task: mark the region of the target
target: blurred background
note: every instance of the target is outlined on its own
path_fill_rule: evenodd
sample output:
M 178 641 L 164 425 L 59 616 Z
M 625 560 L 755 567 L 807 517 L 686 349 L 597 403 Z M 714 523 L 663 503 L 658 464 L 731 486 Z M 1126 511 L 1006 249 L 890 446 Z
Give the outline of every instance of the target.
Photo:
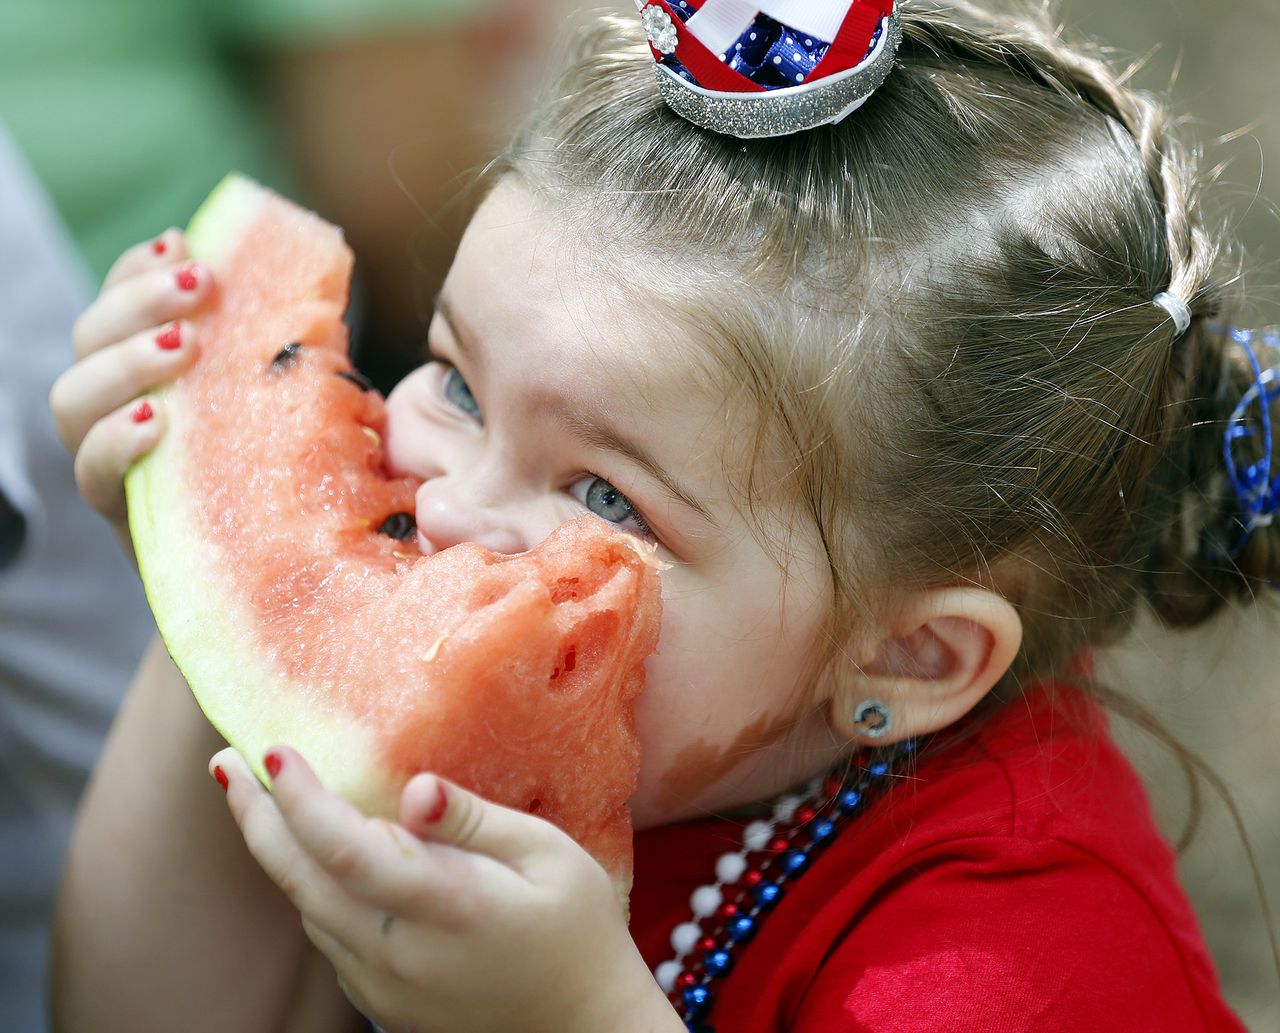
M 299 197 L 345 227 L 359 259 L 354 321 L 363 365 L 384 390 L 415 361 L 428 309 L 473 203 L 472 175 L 502 143 L 573 0 L 50 0 L 39 4 L 0 0 L 0 974 L 0 1028 L 17 1033 L 39 1031 L 43 923 L 71 810 L 146 631 L 146 611 L 102 524 L 80 506 L 43 403 L 51 379 L 66 365 L 69 324 L 121 250 L 186 219 L 225 171 L 236 167 Z M 1247 255 L 1244 325 L 1280 322 L 1280 183 L 1272 169 L 1280 154 L 1280 5 L 1274 0 L 1060 0 L 1055 8 L 1069 29 L 1105 40 L 1141 87 L 1169 94 L 1221 174 L 1210 207 L 1231 226 Z M 1193 633 L 1170 634 L 1145 624 L 1100 663 L 1105 679 L 1147 701 L 1221 775 L 1239 805 L 1272 901 L 1280 902 L 1280 621 L 1257 608 Z M 1254 1033 L 1280 1031 L 1280 988 L 1245 851 L 1222 802 L 1209 797 L 1200 833 L 1181 863 L 1230 999 Z M 1156 746 L 1121 727 L 1119 735 L 1148 778 L 1164 827 L 1176 838 L 1187 815 L 1187 790 L 1176 764 Z M 30 468 L 6 466 L 6 438 L 17 418 Z M 31 519 L 44 512 L 50 529 L 42 538 Z M 50 664 L 80 652 L 80 667 Z M 91 629 L 68 643 L 65 628 Z M 631 0 L 599 0 L 629 10 Z M 73 588 L 95 582 L 100 594 Z

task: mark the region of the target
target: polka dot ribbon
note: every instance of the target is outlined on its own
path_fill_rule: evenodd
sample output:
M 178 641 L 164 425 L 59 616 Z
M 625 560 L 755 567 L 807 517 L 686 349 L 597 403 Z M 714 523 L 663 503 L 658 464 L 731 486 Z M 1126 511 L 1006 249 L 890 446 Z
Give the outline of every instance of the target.
M 883 33 L 883 22 L 894 12 L 894 0 L 764 0 L 759 5 L 741 0 L 636 0 L 655 58 L 688 82 L 710 90 L 732 93 L 779 89 L 846 72 L 872 54 Z
M 772 89 L 804 82 L 828 51 L 830 43 L 798 35 L 786 27 L 766 17 L 760 19 L 754 27 L 743 34 L 731 49 L 728 66 L 767 89 Z
M 741 138 L 782 136 L 838 122 L 863 105 L 890 73 L 903 35 L 895 0 L 635 0 L 654 60 L 658 91 L 671 110 L 705 129 Z

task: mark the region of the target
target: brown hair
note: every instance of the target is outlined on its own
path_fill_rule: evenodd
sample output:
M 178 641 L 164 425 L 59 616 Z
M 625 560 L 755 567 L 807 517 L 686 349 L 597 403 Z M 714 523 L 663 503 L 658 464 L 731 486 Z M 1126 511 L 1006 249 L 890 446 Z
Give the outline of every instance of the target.
M 1129 89 L 1091 46 L 1064 43 L 1040 9 L 991 14 L 963 1 L 916 0 L 902 8 L 904 39 L 893 74 L 860 112 L 838 125 L 775 139 L 743 141 L 695 128 L 662 105 L 636 19 L 599 18 L 578 55 L 497 167 L 568 212 L 581 212 L 580 231 L 631 273 L 639 295 L 686 314 L 725 377 L 763 415 L 744 495 L 747 505 L 780 489 L 801 500 L 824 538 L 834 580 L 833 627 L 874 609 L 884 590 L 968 580 L 997 588 L 1018 607 L 1024 626 L 1023 649 L 995 695 L 1005 699 L 1030 682 L 1063 674 L 1082 647 L 1112 642 L 1129 626 L 1143 599 L 1171 626 L 1192 626 L 1279 575 L 1276 529 L 1258 529 L 1239 557 L 1240 517 L 1220 459 L 1223 424 L 1253 374 L 1221 328 L 1235 276 L 1220 235 L 1204 225 L 1196 164 L 1157 98 Z M 1191 769 L 1207 770 L 1153 718 L 1099 685 L 1095 693 L 1165 739 Z M 1165 290 L 1188 300 L 1195 319 L 1185 334 L 1152 299 Z

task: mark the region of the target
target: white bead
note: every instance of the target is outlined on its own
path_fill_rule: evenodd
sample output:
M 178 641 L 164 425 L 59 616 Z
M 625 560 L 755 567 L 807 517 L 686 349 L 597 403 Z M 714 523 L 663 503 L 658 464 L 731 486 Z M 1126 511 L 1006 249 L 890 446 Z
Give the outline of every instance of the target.
M 743 874 L 747 867 L 747 861 L 745 855 L 741 853 L 728 853 L 721 856 L 716 863 L 715 870 L 717 879 L 722 883 L 729 884 L 735 883 Z
M 750 851 L 758 851 L 764 849 L 773 833 L 773 824 L 763 821 L 753 821 L 744 829 L 743 840 L 744 846 Z
M 774 806 L 774 814 L 775 820 L 783 822 L 790 822 L 802 801 L 800 797 L 793 795 L 785 795 L 777 800 Z
M 675 987 L 675 982 L 683 969 L 683 965 L 677 960 L 668 960 L 658 965 L 655 971 L 655 976 L 659 985 L 664 993 L 671 993 Z
M 719 887 L 712 885 L 704 885 L 694 890 L 689 903 L 696 917 L 708 917 L 713 914 L 720 905 L 723 898 Z
M 701 929 L 699 924 L 695 922 L 686 922 L 676 926 L 672 932 L 670 942 L 673 949 L 677 954 L 682 956 L 690 953 L 701 936 Z

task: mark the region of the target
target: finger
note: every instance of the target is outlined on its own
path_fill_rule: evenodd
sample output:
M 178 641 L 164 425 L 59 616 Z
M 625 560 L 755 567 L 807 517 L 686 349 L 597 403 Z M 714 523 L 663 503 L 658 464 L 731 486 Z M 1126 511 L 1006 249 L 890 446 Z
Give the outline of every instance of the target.
M 153 448 L 160 439 L 164 424 L 163 414 L 157 401 L 151 398 L 145 398 L 121 408 L 95 423 L 86 434 L 75 457 L 74 467 L 76 483 L 87 503 L 109 520 L 120 521 L 126 516 L 126 507 L 123 480 L 126 471 L 133 461 Z
M 173 379 L 189 367 L 197 353 L 194 324 L 179 320 L 165 327 L 153 328 L 119 343 L 93 352 L 63 373 L 53 385 L 49 400 L 58 432 L 69 451 L 76 452 L 92 425 L 105 414 L 116 410 L 141 394 Z
M 271 797 L 236 750 L 229 748 L 218 752 L 210 761 L 209 772 L 225 790 L 229 808 L 249 851 L 267 876 L 281 889 L 302 915 L 309 936 L 320 946 L 320 931 L 327 937 L 323 948 L 331 960 L 343 953 L 359 956 L 354 940 L 381 920 L 378 910 L 352 898 L 321 869 L 297 843 Z
M 93 352 L 144 331 L 148 328 L 189 316 L 208 298 L 213 285 L 212 276 L 208 268 L 198 263 L 185 263 L 169 268 L 155 269 L 118 283 L 102 291 L 79 318 L 72 331 L 73 350 L 77 358 L 83 358 Z
M 328 930 L 303 913 L 300 920 L 303 930 L 308 939 L 329 961 L 335 968 L 340 965 L 358 964 L 361 960 L 359 955 L 349 946 L 337 938 Z
M 112 265 L 104 279 L 103 290 L 149 270 L 179 263 L 187 259 L 185 240 L 181 230 L 170 228 L 154 238 L 138 244 L 124 252 Z
M 517 869 L 531 856 L 546 848 L 558 831 L 548 823 L 530 815 L 492 803 L 436 775 L 427 773 L 413 776 L 401 794 L 400 823 L 417 837 L 431 843 L 447 844 L 466 851 L 482 854 Z
M 288 747 L 277 747 L 269 751 L 263 761 L 272 780 L 272 789 L 276 806 L 300 847 L 337 882 L 353 895 L 378 908 L 395 911 L 407 908 L 422 897 L 423 889 L 438 864 L 429 855 L 426 846 L 396 824 L 379 818 L 369 818 L 342 798 L 324 788 L 302 756 Z

